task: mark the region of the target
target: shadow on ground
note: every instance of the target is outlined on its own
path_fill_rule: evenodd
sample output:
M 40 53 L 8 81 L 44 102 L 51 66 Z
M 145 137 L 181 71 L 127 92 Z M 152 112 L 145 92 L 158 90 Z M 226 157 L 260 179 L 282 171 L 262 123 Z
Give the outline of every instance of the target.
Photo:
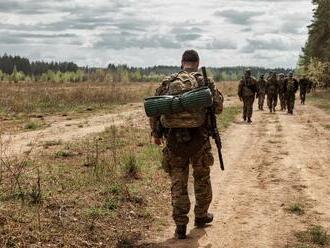
M 172 247 L 178 248 L 182 248 L 187 247 L 192 248 L 196 248 L 200 247 L 199 240 L 206 235 L 206 230 L 202 229 L 195 228 L 189 233 L 186 240 L 178 240 L 174 238 L 171 238 L 161 242 L 151 243 L 144 243 L 137 246 L 135 247 L 142 248 L 174 248 Z M 210 248 L 213 246 L 210 243 L 209 245 L 203 247 Z

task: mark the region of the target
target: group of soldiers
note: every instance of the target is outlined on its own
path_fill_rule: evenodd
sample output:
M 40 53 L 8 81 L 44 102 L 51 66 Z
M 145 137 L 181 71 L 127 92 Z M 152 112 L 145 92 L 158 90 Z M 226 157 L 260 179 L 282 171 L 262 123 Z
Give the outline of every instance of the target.
M 299 81 L 294 77 L 291 71 L 287 76 L 282 73 L 277 75 L 275 72 L 270 72 L 266 80 L 264 75 L 260 75 L 259 81 L 252 77 L 251 70 L 246 70 L 243 78 L 240 82 L 238 88 L 238 95 L 243 104 L 243 120 L 252 123 L 253 105 L 255 98 L 258 98 L 258 107 L 262 112 L 264 109 L 264 102 L 267 95 L 267 105 L 271 113 L 276 112 L 276 108 L 279 98 L 281 111 L 286 111 L 287 109 L 288 114 L 293 114 L 296 92 L 300 89 L 300 96 L 301 104 L 305 104 L 306 94 L 312 89 L 312 82 L 304 75 Z
M 208 211 L 212 200 L 212 189 L 210 175 L 210 167 L 214 162 L 209 136 L 212 136 L 209 115 L 211 111 L 207 111 L 187 113 L 185 112 L 180 115 L 163 115 L 150 118 L 151 134 L 153 141 L 156 145 L 166 144 L 163 150 L 162 162 L 162 166 L 169 175 L 171 182 L 171 187 L 172 205 L 173 209 L 172 216 L 176 225 L 175 234 L 176 238 L 181 239 L 186 239 L 187 225 L 189 221 L 188 214 L 191 207 L 188 190 L 189 167 L 190 163 L 193 170 L 195 202 L 194 213 L 194 225 L 198 228 L 202 228 L 212 223 L 214 216 Z M 265 81 L 264 75 L 261 75 L 259 81 L 253 78 L 250 70 L 247 70 L 239 85 L 238 92 L 239 97 L 244 103 L 243 117 L 245 121 L 252 122 L 253 103 L 256 98 L 259 98 L 259 109 L 263 110 L 265 97 L 267 94 L 267 101 L 270 112 L 275 112 L 278 99 L 280 99 L 281 110 L 287 109 L 288 113 L 292 114 L 294 106 L 295 94 L 300 86 L 301 103 L 304 104 L 306 92 L 310 89 L 310 81 L 305 77 L 300 80 L 295 79 L 292 72 L 287 77 L 282 74 L 277 75 L 272 72 Z M 213 80 L 209 80 L 198 72 L 200 59 L 196 50 L 186 50 L 182 56 L 181 65 L 182 71 L 165 78 L 157 89 L 155 96 L 172 95 L 173 91 L 178 85 L 189 88 L 208 86 L 213 99 L 213 104 L 209 108 L 213 109 L 215 114 L 220 114 L 223 109 L 223 96 L 216 86 Z M 175 126 L 169 126 L 169 122 L 164 120 L 176 120 Z M 186 126 L 182 124 L 193 124 L 198 122 L 200 125 Z

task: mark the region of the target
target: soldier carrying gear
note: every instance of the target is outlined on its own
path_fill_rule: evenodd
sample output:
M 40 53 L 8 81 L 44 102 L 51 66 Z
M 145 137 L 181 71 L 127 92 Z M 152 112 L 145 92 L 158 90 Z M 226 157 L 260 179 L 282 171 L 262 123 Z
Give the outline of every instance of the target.
M 279 75 L 278 85 L 279 89 L 279 98 L 281 107 L 281 111 L 287 110 L 286 109 L 286 100 L 287 96 L 286 98 L 285 85 L 285 75 L 282 73 L 280 74 Z
M 263 111 L 264 102 L 266 90 L 266 81 L 264 79 L 264 75 L 262 74 L 259 79 L 257 83 L 257 90 L 258 104 L 259 110 Z
M 276 73 L 272 72 L 268 78 L 267 83 L 266 81 L 266 86 L 267 102 L 269 109 L 271 113 L 276 111 L 277 100 L 278 90 L 278 84 L 276 76 Z
M 301 103 L 302 104 L 304 105 L 305 104 L 306 94 L 310 92 L 311 88 L 311 81 L 308 79 L 307 78 L 305 74 L 302 79 L 299 80 L 300 97 Z
M 288 114 L 293 114 L 294 105 L 295 101 L 295 95 L 298 89 L 299 85 L 298 86 L 298 81 L 293 77 L 293 73 L 291 72 L 290 72 L 288 77 L 285 81 L 285 90 L 287 98 L 287 106 Z
M 155 144 L 161 145 L 164 138 L 166 145 L 163 151 L 162 165 L 165 171 L 169 173 L 172 185 L 171 190 L 173 212 L 172 216 L 176 224 L 176 229 L 175 234 L 178 239 L 185 239 L 187 225 L 189 221 L 188 215 L 190 208 L 190 203 L 188 191 L 189 164 L 191 163 L 193 170 L 194 184 L 196 204 L 194 209 L 195 215 L 195 226 L 202 227 L 206 224 L 213 221 L 213 215 L 208 212 L 209 206 L 212 200 L 212 192 L 210 178 L 210 166 L 213 165 L 214 159 L 211 151 L 211 147 L 209 138 L 210 134 L 208 119 L 205 113 L 201 112 L 195 115 L 188 113 L 182 116 L 175 114 L 150 118 L 153 139 Z M 169 77 L 166 77 L 156 91 L 156 96 L 172 94 L 178 94 L 182 90 L 205 86 L 202 74 L 198 73 L 199 61 L 199 57 L 197 52 L 193 50 L 188 50 L 183 53 L 181 64 L 182 71 Z M 223 106 L 223 96 L 217 89 L 212 80 L 208 85 L 211 90 L 213 98 L 213 106 L 217 114 L 221 114 Z M 181 128 L 176 128 L 181 117 Z M 205 118 L 201 121 L 201 117 Z
M 253 109 L 253 105 L 256 93 L 257 93 L 257 82 L 255 78 L 251 76 L 251 70 L 247 69 L 243 78 L 240 82 L 238 88 L 238 94 L 240 101 L 243 101 L 243 120 L 249 122 L 247 123 L 252 123 L 251 117 L 252 119 Z

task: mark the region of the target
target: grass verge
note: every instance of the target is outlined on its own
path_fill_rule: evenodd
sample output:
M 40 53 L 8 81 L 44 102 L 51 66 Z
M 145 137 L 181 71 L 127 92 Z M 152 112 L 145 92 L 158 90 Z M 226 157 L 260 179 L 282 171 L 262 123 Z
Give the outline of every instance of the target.
M 225 107 L 224 110 L 222 114 L 218 116 L 218 125 L 219 131 L 223 131 L 230 126 L 230 125 L 234 120 L 240 112 L 241 110 L 240 106 L 232 106 L 228 107 Z
M 330 114 L 330 90 L 325 90 L 327 91 L 319 91 L 315 93 L 313 93 L 310 97 L 309 95 L 309 100 L 311 100 L 312 104 L 324 110 L 328 113 Z

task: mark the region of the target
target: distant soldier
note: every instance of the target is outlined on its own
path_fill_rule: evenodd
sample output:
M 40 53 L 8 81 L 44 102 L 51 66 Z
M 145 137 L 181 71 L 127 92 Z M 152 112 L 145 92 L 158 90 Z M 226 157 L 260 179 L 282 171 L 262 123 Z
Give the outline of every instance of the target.
M 253 122 L 252 121 L 253 107 L 254 100 L 257 92 L 257 83 L 256 79 L 251 76 L 251 70 L 247 69 L 243 78 L 240 82 L 239 85 L 238 90 L 238 94 L 240 101 L 243 101 L 243 119 L 249 123 Z
M 266 87 L 267 101 L 268 107 L 271 113 L 276 111 L 277 100 L 278 94 L 278 84 L 275 72 L 272 72 L 266 83 Z
M 196 203 L 194 208 L 195 216 L 195 226 L 201 227 L 213 221 L 213 215 L 208 212 L 209 207 L 212 200 L 212 191 L 210 177 L 210 167 L 214 162 L 209 139 L 210 130 L 206 111 L 186 112 L 175 114 L 162 115 L 156 118 L 150 118 L 153 139 L 155 144 L 160 145 L 163 143 L 163 138 L 165 138 L 166 146 L 163 151 L 162 167 L 169 173 L 171 180 L 171 187 L 172 205 L 173 209 L 172 216 L 176 224 L 176 229 L 175 234 L 178 239 L 185 239 L 187 225 L 189 221 L 188 215 L 190 208 L 190 203 L 188 191 L 189 163 L 193 167 L 194 189 Z M 182 71 L 165 78 L 156 91 L 156 96 L 165 95 L 175 95 L 183 93 L 189 88 L 196 88 L 205 86 L 202 74 L 198 72 L 199 62 L 199 54 L 194 50 L 188 50 L 183 53 L 181 64 Z M 213 104 L 216 114 L 221 114 L 223 106 L 223 97 L 211 79 L 209 84 L 213 97 Z
M 287 109 L 289 114 L 293 114 L 294 105 L 295 101 L 295 95 L 299 87 L 298 81 L 293 77 L 293 73 L 291 72 L 288 77 L 285 81 L 285 89 L 287 96 Z
M 309 91 L 310 93 L 311 87 L 311 81 L 307 79 L 308 78 L 304 75 L 302 79 L 299 80 L 299 84 L 300 96 L 301 104 L 305 105 L 306 95 Z
M 264 110 L 263 106 L 264 106 L 265 95 L 266 91 L 266 82 L 264 78 L 264 75 L 261 75 L 257 83 L 257 90 L 258 104 L 259 110 Z
M 287 110 L 286 109 L 286 100 L 287 96 L 286 98 L 285 85 L 285 75 L 282 73 L 280 74 L 279 75 L 278 83 L 279 97 L 281 107 L 281 111 Z

